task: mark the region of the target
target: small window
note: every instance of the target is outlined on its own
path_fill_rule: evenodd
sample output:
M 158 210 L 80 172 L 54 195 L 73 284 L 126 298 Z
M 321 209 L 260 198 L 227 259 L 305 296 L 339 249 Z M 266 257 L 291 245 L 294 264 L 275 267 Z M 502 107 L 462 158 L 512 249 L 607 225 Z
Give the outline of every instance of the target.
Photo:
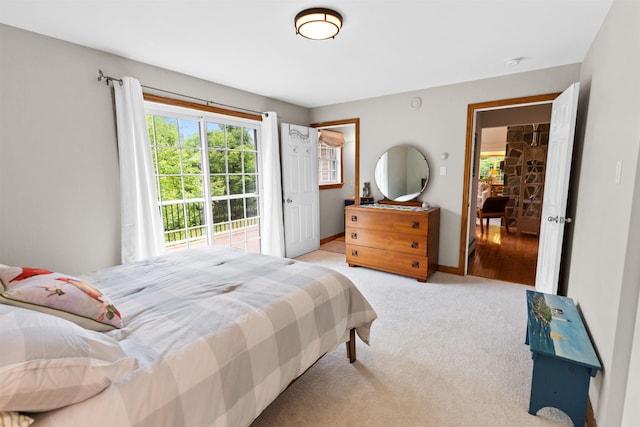
M 345 140 L 343 132 L 335 130 L 325 129 L 320 129 L 318 137 L 318 159 L 319 183 L 320 189 L 341 188 L 343 184 L 342 169 L 342 148 L 345 144 Z
M 319 172 L 319 186 L 334 185 L 342 185 L 342 180 L 341 172 L 342 166 L 342 151 L 341 147 L 331 147 L 321 142 L 318 144 Z
M 482 156 L 481 154 L 480 165 L 479 178 L 483 180 L 488 181 L 494 184 L 503 184 L 504 182 L 503 164 L 504 160 L 504 155 L 492 155 Z

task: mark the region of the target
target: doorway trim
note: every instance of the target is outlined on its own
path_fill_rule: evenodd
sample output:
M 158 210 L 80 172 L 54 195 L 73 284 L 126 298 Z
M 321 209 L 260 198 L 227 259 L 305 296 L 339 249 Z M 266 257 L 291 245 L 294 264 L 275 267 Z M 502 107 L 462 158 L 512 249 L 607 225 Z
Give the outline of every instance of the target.
M 351 125 L 355 125 L 355 140 L 354 179 L 355 183 L 354 188 L 354 196 L 355 204 L 359 205 L 359 178 L 360 156 L 360 144 L 359 140 L 360 126 L 360 118 L 352 118 L 348 119 L 314 123 L 308 126 L 315 128 L 327 127 L 332 126 Z
M 460 238 L 460 248 L 458 268 L 446 271 L 460 275 L 466 275 L 466 259 L 468 247 L 469 219 L 469 213 L 470 209 L 469 200 L 469 193 L 471 182 L 471 164 L 473 148 L 475 127 L 475 118 L 478 110 L 515 107 L 516 106 L 547 102 L 551 102 L 561 94 L 560 92 L 545 94 L 483 102 L 468 105 L 467 118 L 466 139 L 463 188 L 462 199 Z

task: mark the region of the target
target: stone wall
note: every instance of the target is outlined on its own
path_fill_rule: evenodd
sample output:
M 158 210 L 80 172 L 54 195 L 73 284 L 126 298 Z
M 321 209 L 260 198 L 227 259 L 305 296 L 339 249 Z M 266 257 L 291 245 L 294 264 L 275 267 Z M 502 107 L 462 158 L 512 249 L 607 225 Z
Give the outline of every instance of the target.
M 513 126 L 509 126 L 507 132 L 507 140 L 503 173 L 504 173 L 504 187 L 503 194 L 511 198 L 506 208 L 510 227 L 517 228 L 519 199 L 521 182 L 522 166 L 521 167 L 523 148 L 526 145 L 532 146 L 539 145 L 548 145 L 550 124 L 548 123 L 541 123 L 539 124 L 533 124 Z M 537 126 L 537 132 L 533 131 Z

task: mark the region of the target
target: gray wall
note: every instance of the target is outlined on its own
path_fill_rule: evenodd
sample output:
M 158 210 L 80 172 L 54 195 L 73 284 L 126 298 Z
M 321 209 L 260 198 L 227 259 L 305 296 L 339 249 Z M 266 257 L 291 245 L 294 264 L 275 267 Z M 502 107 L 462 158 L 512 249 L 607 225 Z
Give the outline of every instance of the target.
M 120 263 L 119 198 L 119 177 L 111 89 L 97 81 L 98 68 L 115 77 L 131 75 L 143 84 L 259 111 L 277 111 L 282 122 L 309 124 L 309 110 L 108 54 L 0 24 L 0 262 L 15 265 L 40 266 L 73 274 L 84 273 Z
M 439 264 L 458 268 L 461 221 L 461 207 L 464 176 L 464 159 L 468 104 L 562 91 L 579 79 L 580 64 L 565 66 L 495 78 L 374 98 L 312 109 L 312 122 L 318 122 L 358 117 L 360 121 L 360 182 L 371 181 L 375 200 L 382 197 L 374 183 L 374 170 L 378 157 L 392 146 L 400 144 L 413 145 L 425 154 L 431 169 L 429 184 L 420 199 L 441 208 L 440 243 Z M 415 96 L 422 97 L 422 107 L 417 110 L 411 110 L 410 101 Z M 446 176 L 440 176 L 440 166 L 448 168 Z M 441 160 L 440 156 L 444 151 L 449 153 L 448 160 Z
M 592 382 L 590 395 L 599 426 L 640 426 L 638 400 L 630 400 L 630 396 L 640 396 L 638 375 L 640 371 L 638 333 L 633 331 L 637 321 L 640 278 L 640 180 L 638 166 L 640 142 L 640 1 L 616 0 L 583 63 L 580 80 L 581 88 L 576 136 L 576 157 L 579 166 L 574 169 L 573 196 L 570 214 L 575 220 L 569 239 L 570 256 L 567 293 L 577 301 L 598 350 L 604 369 Z M 623 164 L 620 184 L 615 183 L 616 164 L 620 159 Z M 632 348 L 636 356 L 631 363 Z M 635 378 L 630 377 L 630 372 L 635 372 Z

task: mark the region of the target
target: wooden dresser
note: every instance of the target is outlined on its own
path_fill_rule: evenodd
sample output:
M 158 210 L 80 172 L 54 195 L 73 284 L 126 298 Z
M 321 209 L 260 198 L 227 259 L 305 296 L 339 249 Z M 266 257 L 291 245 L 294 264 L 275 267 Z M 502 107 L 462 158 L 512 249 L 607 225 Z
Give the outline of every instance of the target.
M 346 258 L 349 267 L 361 266 L 413 277 L 424 283 L 437 268 L 438 262 L 439 228 L 440 208 L 423 209 L 383 205 L 370 205 L 365 207 L 361 206 L 347 206 L 345 222 Z

